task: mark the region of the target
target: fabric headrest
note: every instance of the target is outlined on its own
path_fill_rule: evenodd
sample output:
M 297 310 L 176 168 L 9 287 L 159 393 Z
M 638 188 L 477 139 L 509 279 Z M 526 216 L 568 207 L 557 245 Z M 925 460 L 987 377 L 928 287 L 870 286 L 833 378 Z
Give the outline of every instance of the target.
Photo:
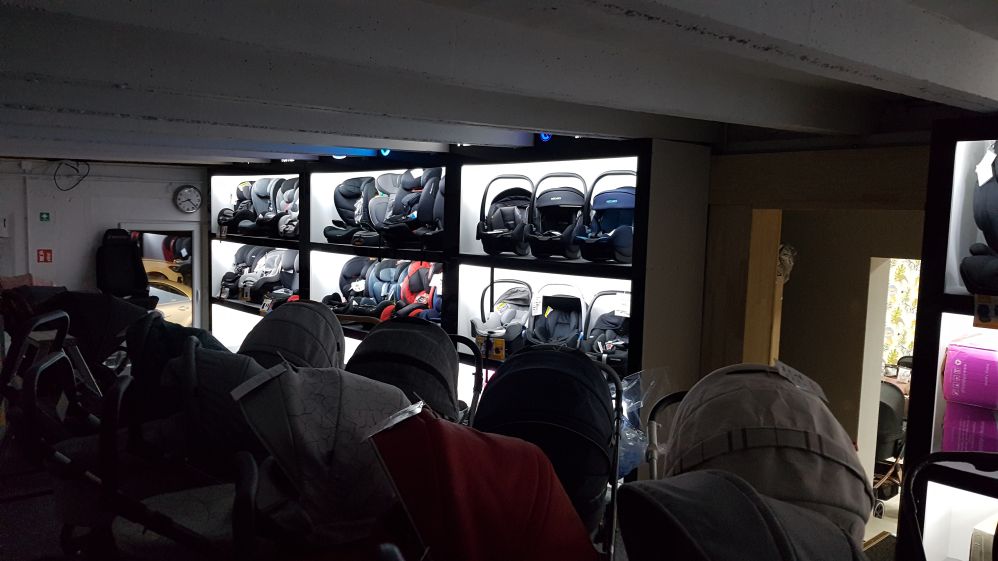
M 385 267 L 377 270 L 377 277 L 379 281 L 386 282 L 391 282 L 395 280 L 396 274 L 396 268 L 392 267 Z
M 395 193 L 399 190 L 401 178 L 401 174 L 387 173 L 377 177 L 376 184 L 377 190 L 382 193 L 391 195 Z
M 270 190 L 273 180 L 272 178 L 263 178 L 256 181 L 253 185 L 253 194 L 260 198 L 270 198 Z
M 420 189 L 423 185 L 421 178 L 414 177 L 410 171 L 407 171 L 401 175 L 398 181 L 399 186 L 404 190 L 409 191 Z
M 438 167 L 436 168 L 432 168 L 424 169 L 422 174 L 420 180 L 421 185 L 425 188 L 428 183 L 431 179 L 440 179 L 443 172 L 443 168 Z
M 253 188 L 253 183 L 248 181 L 244 181 L 237 186 L 236 195 L 237 201 L 249 200 L 251 195 L 250 195 Z
M 361 194 L 363 186 L 369 181 L 373 181 L 374 177 L 356 177 L 347 179 L 337 186 L 336 190 L 349 197 L 357 197 Z

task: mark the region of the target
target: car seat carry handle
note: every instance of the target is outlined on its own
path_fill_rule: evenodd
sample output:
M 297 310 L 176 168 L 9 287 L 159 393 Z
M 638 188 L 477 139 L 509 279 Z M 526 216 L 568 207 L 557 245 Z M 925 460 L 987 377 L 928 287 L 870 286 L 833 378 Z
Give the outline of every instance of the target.
M 588 227 L 591 223 L 591 217 L 590 215 L 592 203 L 592 199 L 594 195 L 597 184 L 604 178 L 614 176 L 633 176 L 636 180 L 637 176 L 636 171 L 624 170 L 612 170 L 601 173 L 594 181 L 587 194 L 585 206 L 583 210 L 583 214 L 584 224 Z
M 554 178 L 565 178 L 576 179 L 581 183 L 583 192 L 587 192 L 587 186 L 584 178 L 578 174 L 570 172 L 554 172 L 544 176 L 534 184 L 529 211 L 528 222 L 529 224 L 533 225 L 533 218 L 536 200 L 541 184 L 546 180 Z
M 595 305 L 600 298 L 613 295 L 619 295 L 624 294 L 631 295 L 631 292 L 627 290 L 608 290 L 599 292 L 593 297 L 586 312 L 586 317 L 584 329 L 584 337 L 588 338 L 590 326 L 590 322 Z
M 480 221 L 485 221 L 489 190 L 494 183 L 500 180 L 516 180 L 525 182 L 529 185 L 529 189 L 533 194 L 534 188 L 534 184 L 530 178 L 524 175 L 518 174 L 504 174 L 495 177 L 487 184 L 482 197 L 480 212 Z
M 463 345 L 472 351 L 475 361 L 475 365 L 473 393 L 472 402 L 469 406 L 468 412 L 464 419 L 462 419 L 462 423 L 467 425 L 472 426 L 477 410 L 484 384 L 484 361 L 481 351 L 476 342 L 469 338 L 461 335 L 450 334 L 449 337 L 456 345 Z
M 532 302 L 533 293 L 529 284 L 523 281 L 515 279 L 498 279 L 493 281 L 484 288 L 480 301 L 480 316 L 483 323 L 486 321 L 485 306 L 486 296 L 491 288 L 492 290 L 496 284 L 513 284 L 520 285 L 526 288 L 528 292 L 528 300 Z M 494 294 L 492 304 L 490 307 L 490 311 L 494 311 Z

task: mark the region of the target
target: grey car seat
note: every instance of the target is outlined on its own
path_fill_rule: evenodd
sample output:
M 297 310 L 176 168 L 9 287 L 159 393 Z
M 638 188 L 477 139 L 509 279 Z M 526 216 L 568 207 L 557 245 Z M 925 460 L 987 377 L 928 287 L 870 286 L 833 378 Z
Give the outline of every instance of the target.
M 411 181 L 412 177 L 407 171 L 406 174 L 387 173 L 377 177 L 373 185 L 366 185 L 362 194 L 362 200 L 357 212 L 357 221 L 362 229 L 354 234 L 352 241 L 353 245 L 364 246 L 379 246 L 381 242 L 381 235 L 393 196 L 402 190 L 402 185 Z
M 253 210 L 257 213 L 255 219 L 241 221 L 238 226 L 240 233 L 251 235 L 266 235 L 275 234 L 279 218 L 276 204 L 276 200 L 279 192 L 287 180 L 280 178 L 261 178 L 255 182 L 251 194 L 251 198 L 253 205 Z
M 334 206 L 339 218 L 332 221 L 332 225 L 324 228 L 323 235 L 329 243 L 351 243 L 354 235 L 361 229 L 358 220 L 358 207 L 362 202 L 362 195 L 366 188 L 373 186 L 375 178 L 366 176 L 362 177 L 349 178 L 336 187 L 334 191 Z

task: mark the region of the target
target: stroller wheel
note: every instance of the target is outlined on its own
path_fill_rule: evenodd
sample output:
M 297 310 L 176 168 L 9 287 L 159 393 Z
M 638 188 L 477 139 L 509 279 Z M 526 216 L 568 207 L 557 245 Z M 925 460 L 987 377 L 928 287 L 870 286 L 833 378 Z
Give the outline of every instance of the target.
M 885 511 L 885 503 L 881 500 L 877 500 L 873 511 L 873 515 L 875 518 L 882 519 L 884 515 Z

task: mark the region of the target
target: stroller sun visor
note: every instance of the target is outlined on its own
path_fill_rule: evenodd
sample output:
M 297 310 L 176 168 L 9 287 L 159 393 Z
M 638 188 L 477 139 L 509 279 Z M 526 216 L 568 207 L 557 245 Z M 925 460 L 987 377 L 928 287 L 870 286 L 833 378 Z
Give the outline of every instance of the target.
M 342 368 L 344 363 L 344 335 L 338 319 L 327 306 L 314 302 L 303 301 L 284 304 L 265 316 L 247 335 L 238 352 L 254 359 L 265 368 L 279 364 L 285 360 L 296 366 L 321 368 L 328 367 Z
M 368 437 L 377 426 L 394 413 L 408 406 L 409 402 L 397 388 L 335 368 L 297 368 L 287 365 L 279 365 L 257 375 L 232 391 L 232 398 L 237 401 L 250 425 L 298 492 L 301 507 L 307 515 L 303 519 L 311 527 L 302 529 L 332 543 L 343 543 L 367 537 L 374 528 L 378 518 L 392 506 L 394 494 L 389 478 L 380 465 L 374 448 Z
M 351 357 L 346 367 L 348 371 L 398 387 L 413 401 L 423 401 L 439 414 L 451 420 L 458 419 L 457 378 L 459 366 L 457 352 L 451 339 L 439 326 L 424 320 L 413 318 L 398 318 L 378 324 L 370 331 Z

